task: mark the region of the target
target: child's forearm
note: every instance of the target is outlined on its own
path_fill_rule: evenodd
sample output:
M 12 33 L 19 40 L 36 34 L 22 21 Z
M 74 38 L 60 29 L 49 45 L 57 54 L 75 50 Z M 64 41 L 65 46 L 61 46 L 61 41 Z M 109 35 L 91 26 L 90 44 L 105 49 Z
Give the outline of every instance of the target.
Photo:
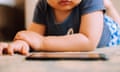
M 61 36 L 57 37 L 53 36 L 45 37 L 44 41 L 43 42 L 42 48 L 40 49 L 47 51 L 90 51 L 95 49 L 95 45 L 93 45 L 92 41 L 89 40 L 91 39 L 89 39 L 85 36 L 81 34 L 73 34 L 75 35 Z

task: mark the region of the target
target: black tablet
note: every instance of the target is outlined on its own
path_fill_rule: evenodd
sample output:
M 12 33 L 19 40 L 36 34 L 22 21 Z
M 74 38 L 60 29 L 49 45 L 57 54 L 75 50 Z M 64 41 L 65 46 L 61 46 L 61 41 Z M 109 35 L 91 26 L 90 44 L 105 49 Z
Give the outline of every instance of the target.
M 33 53 L 26 57 L 26 60 L 108 60 L 108 58 L 105 54 L 101 53 L 90 53 L 84 52 L 86 53 L 82 52 L 83 53 L 79 52 L 36 52 L 38 53 Z

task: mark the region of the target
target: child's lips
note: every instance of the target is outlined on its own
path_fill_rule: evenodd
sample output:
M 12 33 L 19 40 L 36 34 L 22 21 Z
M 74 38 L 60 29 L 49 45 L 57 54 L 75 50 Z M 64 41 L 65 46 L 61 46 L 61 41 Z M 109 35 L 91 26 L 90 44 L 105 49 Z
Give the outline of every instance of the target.
M 58 3 L 61 5 L 67 5 L 71 4 L 71 1 L 67 0 L 62 0 Z

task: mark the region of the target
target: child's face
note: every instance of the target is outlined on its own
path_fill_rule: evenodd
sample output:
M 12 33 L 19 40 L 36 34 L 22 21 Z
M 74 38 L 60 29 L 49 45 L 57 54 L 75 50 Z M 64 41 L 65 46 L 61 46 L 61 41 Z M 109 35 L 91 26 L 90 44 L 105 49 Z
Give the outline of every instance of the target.
M 55 9 L 64 11 L 69 10 L 70 10 L 79 4 L 80 4 L 81 0 L 47 0 L 47 2 L 51 7 Z

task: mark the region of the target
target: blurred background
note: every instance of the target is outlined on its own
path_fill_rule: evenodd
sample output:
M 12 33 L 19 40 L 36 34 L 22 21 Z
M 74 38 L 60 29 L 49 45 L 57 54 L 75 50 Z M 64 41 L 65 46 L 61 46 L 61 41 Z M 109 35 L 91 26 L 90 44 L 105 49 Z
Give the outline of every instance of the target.
M 34 8 L 38 0 L 0 0 L 0 41 L 11 41 L 16 33 L 17 32 L 21 30 L 27 29 L 27 27 L 31 24 L 33 15 Z M 119 13 L 120 13 L 120 0 L 112 0 L 112 1 Z
M 13 38 L 17 31 L 25 29 L 25 0 L 0 0 L 0 41 L 11 41 Z

